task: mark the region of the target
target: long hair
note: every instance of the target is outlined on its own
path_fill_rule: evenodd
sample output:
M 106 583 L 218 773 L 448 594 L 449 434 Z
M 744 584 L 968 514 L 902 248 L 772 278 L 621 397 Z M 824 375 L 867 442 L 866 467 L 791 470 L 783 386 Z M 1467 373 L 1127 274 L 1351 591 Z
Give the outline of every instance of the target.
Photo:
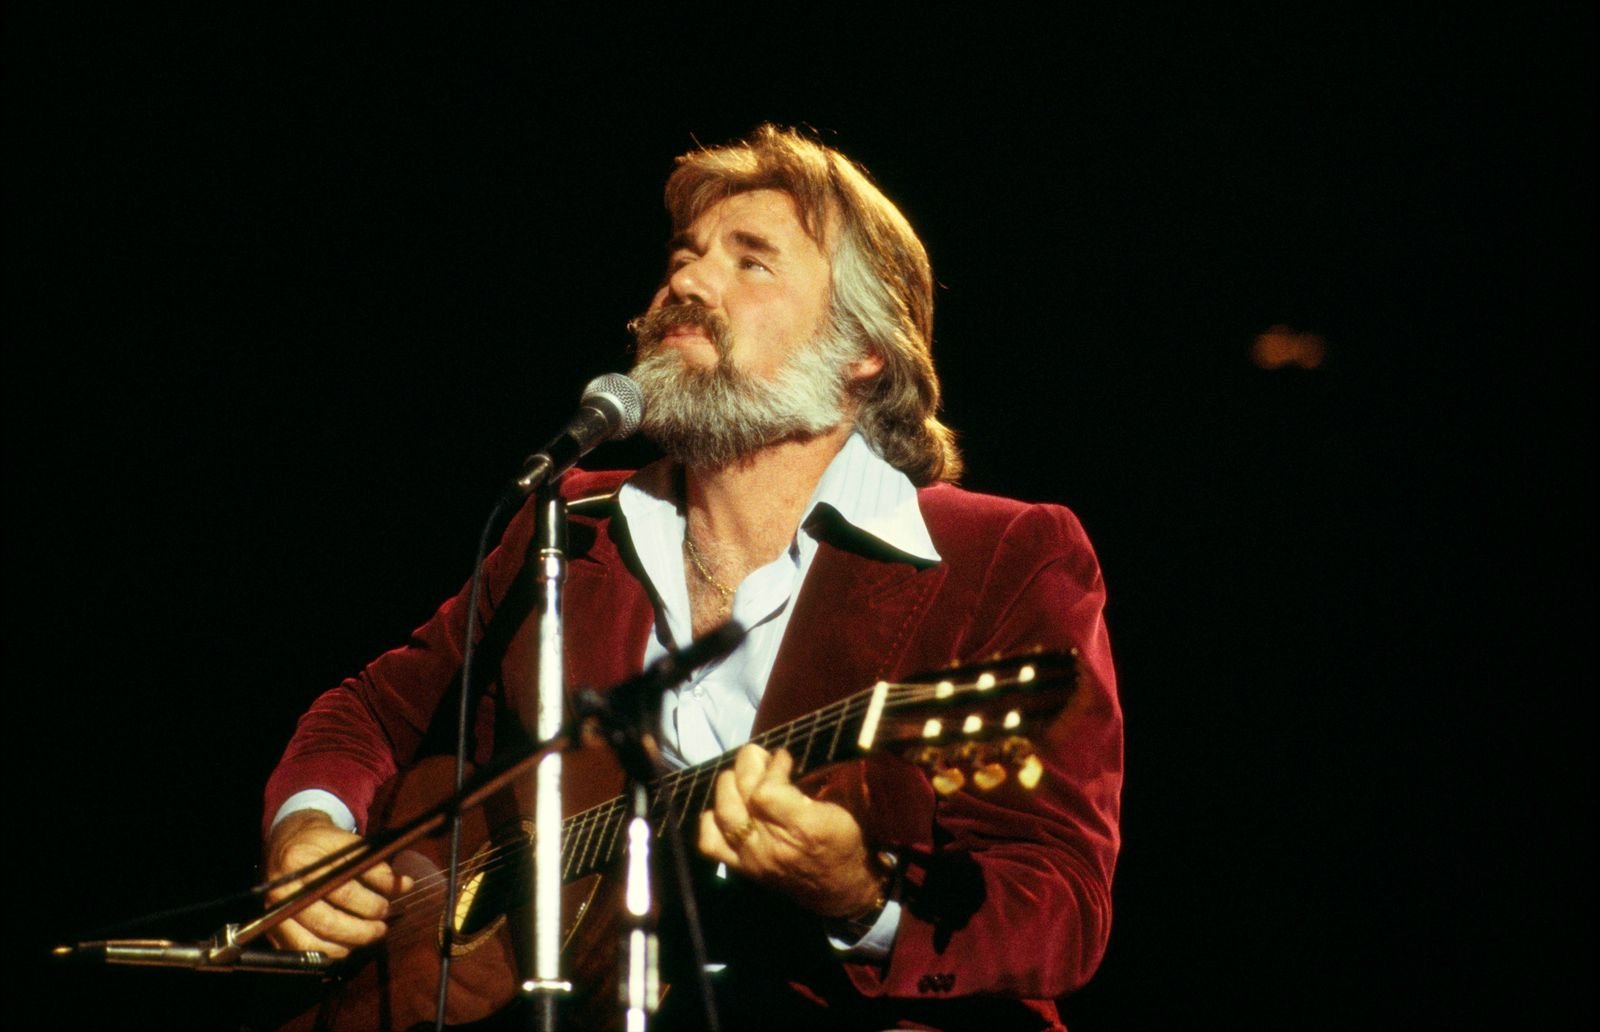
M 696 150 L 679 157 L 665 188 L 665 203 L 675 231 L 682 232 L 702 213 L 731 195 L 759 189 L 777 189 L 792 196 L 805 231 L 822 247 L 832 246 L 829 315 L 832 327 L 884 361 L 882 372 L 857 388 L 856 425 L 876 451 L 918 485 L 958 479 L 963 465 L 953 432 L 936 418 L 941 392 L 931 356 L 933 320 L 933 277 L 926 251 L 907 220 L 858 166 L 843 155 L 795 131 L 766 124 L 744 140 L 721 147 Z

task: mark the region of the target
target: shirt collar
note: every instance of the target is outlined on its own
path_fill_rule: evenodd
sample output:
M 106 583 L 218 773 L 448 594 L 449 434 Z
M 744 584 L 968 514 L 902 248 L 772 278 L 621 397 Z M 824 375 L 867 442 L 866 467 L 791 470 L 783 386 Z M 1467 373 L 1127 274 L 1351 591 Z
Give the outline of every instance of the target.
M 918 505 L 916 488 L 906 475 L 881 458 L 858 432 L 851 434 L 824 472 L 805 509 L 800 526 L 807 527 L 819 507 L 826 505 L 852 527 L 916 561 L 932 564 L 941 561 Z M 667 459 L 647 466 L 623 483 L 617 498 L 636 551 L 648 551 L 646 537 L 675 552 L 682 547 L 681 479 L 677 465 Z
M 858 431 L 852 434 L 824 472 L 808 505 L 802 527 L 810 521 L 819 506 L 826 505 L 853 527 L 908 557 L 926 563 L 936 563 L 942 560 L 934 546 L 919 507 L 916 489 L 904 473 L 892 466 L 874 451 Z

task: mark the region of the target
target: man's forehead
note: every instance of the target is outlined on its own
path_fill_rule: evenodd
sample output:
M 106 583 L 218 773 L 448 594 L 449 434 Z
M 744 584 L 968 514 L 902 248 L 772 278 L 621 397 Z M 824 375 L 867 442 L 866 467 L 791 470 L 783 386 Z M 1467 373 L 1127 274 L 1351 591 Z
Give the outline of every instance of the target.
M 761 188 L 737 193 L 721 198 L 698 213 L 688 226 L 676 232 L 668 247 L 701 244 L 711 236 L 729 236 L 748 246 L 760 241 L 779 248 L 789 248 L 807 244 L 821 252 L 823 244 L 808 231 L 795 198 L 786 191 L 770 188 Z

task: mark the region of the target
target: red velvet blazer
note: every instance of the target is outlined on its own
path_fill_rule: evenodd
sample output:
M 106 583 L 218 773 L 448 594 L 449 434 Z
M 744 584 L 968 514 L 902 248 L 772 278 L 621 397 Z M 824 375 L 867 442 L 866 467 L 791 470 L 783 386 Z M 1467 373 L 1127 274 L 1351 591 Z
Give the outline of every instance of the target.
M 1010 997 L 1018 1027 L 1057 1028 L 1053 1000 L 1085 983 L 1100 962 L 1109 932 L 1122 765 L 1122 729 L 1103 611 L 1104 589 L 1096 557 L 1075 516 L 1060 506 L 1031 505 L 936 484 L 918 492 L 922 512 L 943 563 L 916 565 L 838 521 L 817 526 L 822 545 L 802 589 L 756 718 L 756 732 L 778 725 L 875 683 L 1034 648 L 1080 649 L 1086 674 L 1063 715 L 1035 739 L 1047 771 L 1037 791 L 962 792 L 936 802 L 925 786 L 909 805 L 934 807 L 922 854 L 928 867 L 908 880 L 930 880 L 920 898 L 913 883 L 887 963 L 839 962 L 829 985 L 796 985 L 802 995 L 840 1008 L 869 1007 L 873 1021 L 905 1020 L 908 1027 L 963 1026 L 985 1014 L 971 997 Z M 466 588 L 398 648 L 317 700 L 301 722 L 266 791 L 267 815 L 298 789 L 323 788 L 339 796 L 364 824 L 376 788 L 424 750 L 435 712 L 460 676 Z M 639 672 L 655 613 L 624 536 L 614 533 L 612 507 L 574 505 L 565 604 L 567 684 L 574 687 L 607 687 Z M 476 725 L 480 759 L 488 758 L 496 719 L 513 712 L 533 725 L 530 683 L 536 665 L 535 621 L 527 618 L 524 559 L 533 528 L 531 504 L 516 516 L 487 562 L 482 626 L 490 668 L 475 677 L 487 690 Z M 628 474 L 575 472 L 566 478 L 563 493 L 574 500 L 611 493 Z

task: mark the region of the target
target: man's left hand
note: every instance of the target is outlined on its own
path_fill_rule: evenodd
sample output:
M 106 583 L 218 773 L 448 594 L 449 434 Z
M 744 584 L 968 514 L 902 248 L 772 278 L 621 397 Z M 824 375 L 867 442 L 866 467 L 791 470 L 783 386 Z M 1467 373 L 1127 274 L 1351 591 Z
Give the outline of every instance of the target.
M 848 917 L 869 909 L 881 896 L 885 877 L 871 865 L 860 825 L 845 808 L 808 797 L 791 783 L 793 759 L 785 749 L 772 753 L 750 743 L 738 751 L 732 769 L 722 772 L 715 783 L 714 807 L 701 815 L 698 847 L 703 855 L 753 880 L 784 892 L 803 906 L 827 918 Z

